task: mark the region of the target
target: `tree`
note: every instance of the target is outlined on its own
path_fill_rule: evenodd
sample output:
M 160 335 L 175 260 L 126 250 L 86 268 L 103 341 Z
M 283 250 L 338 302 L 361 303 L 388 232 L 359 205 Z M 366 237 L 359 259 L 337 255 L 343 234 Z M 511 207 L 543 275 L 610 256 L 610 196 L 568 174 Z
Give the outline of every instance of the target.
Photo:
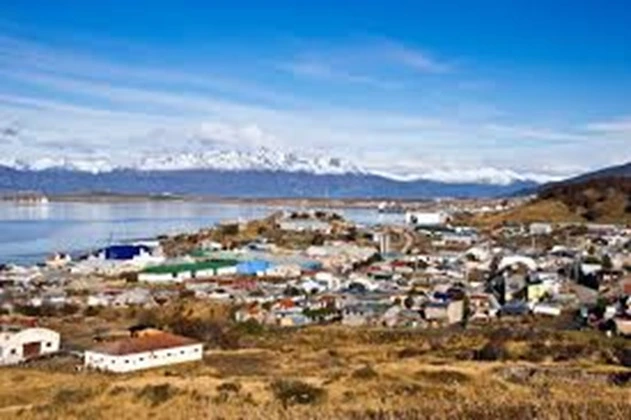
M 605 270 L 611 270 L 613 267 L 613 263 L 610 256 L 606 254 L 602 257 L 602 268 Z

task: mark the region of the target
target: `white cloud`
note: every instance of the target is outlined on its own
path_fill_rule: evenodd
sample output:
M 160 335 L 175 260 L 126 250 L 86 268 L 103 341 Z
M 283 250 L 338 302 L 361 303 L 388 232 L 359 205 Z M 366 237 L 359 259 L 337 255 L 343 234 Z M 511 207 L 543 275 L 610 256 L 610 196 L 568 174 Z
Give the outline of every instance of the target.
M 252 82 L 220 77 L 207 77 L 202 73 L 183 73 L 177 70 L 126 65 L 71 52 L 61 52 L 29 43 L 14 43 L 0 36 L 0 128 L 17 122 L 21 129 L 19 140 L 0 144 L 0 154 L 18 157 L 55 154 L 55 145 L 61 158 L 70 153 L 113 156 L 117 159 L 133 159 L 137 153 L 205 150 L 212 147 L 237 148 L 271 147 L 289 151 L 315 151 L 348 158 L 367 168 L 407 177 L 427 175 L 444 179 L 492 177 L 499 179 L 515 173 L 538 177 L 553 177 L 580 172 L 631 158 L 631 151 L 628 146 L 629 118 L 570 127 L 551 127 L 497 112 L 492 104 L 481 103 L 474 110 L 459 103 L 440 112 L 431 112 L 411 99 L 405 108 L 390 106 L 386 95 L 356 107 L 331 106 L 307 97 L 259 86 Z M 424 73 L 454 72 L 454 67 L 417 51 L 384 41 L 373 43 L 378 47 L 355 51 L 298 57 L 294 71 L 308 77 L 327 79 L 368 87 L 402 86 L 406 81 L 393 78 L 401 68 Z M 337 96 L 337 88 L 327 92 Z

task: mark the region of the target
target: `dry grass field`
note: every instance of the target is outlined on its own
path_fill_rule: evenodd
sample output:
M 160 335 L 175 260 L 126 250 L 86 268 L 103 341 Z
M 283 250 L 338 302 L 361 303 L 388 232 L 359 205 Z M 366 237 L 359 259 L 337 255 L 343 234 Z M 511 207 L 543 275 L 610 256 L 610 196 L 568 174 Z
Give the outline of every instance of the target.
M 623 366 L 629 363 L 630 342 L 620 339 L 610 339 L 596 333 L 557 330 L 553 327 L 522 321 L 501 325 L 421 331 L 375 329 L 351 329 L 338 326 L 326 326 L 292 330 L 268 330 L 235 326 L 224 319 L 227 314 L 219 309 L 196 306 L 185 310 L 187 319 L 204 319 L 214 325 L 203 362 L 122 375 L 74 371 L 79 359 L 64 358 L 0 370 L 0 418 L 46 419 L 51 418 L 78 419 L 209 418 L 276 419 L 319 418 L 383 419 L 418 418 L 600 418 L 631 419 L 631 370 Z M 87 331 L 129 322 L 129 316 L 144 320 L 151 316 L 166 327 L 181 307 L 160 309 L 159 314 L 127 313 L 115 318 L 92 318 L 77 322 L 61 319 L 49 319 L 75 346 L 87 346 Z

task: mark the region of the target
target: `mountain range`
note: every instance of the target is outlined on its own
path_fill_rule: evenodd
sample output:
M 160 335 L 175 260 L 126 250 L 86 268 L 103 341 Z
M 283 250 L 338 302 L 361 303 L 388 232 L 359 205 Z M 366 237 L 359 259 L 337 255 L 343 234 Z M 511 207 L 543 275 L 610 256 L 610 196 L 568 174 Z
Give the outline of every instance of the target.
M 203 152 L 144 157 L 125 165 L 117 165 L 105 158 L 79 159 L 62 159 L 46 158 L 29 161 L 11 160 L 0 161 L 0 191 L 35 190 L 50 194 L 63 194 L 92 191 L 127 194 L 158 194 L 207 195 L 229 197 L 314 197 L 347 198 L 365 197 L 414 198 L 449 197 L 481 197 L 510 195 L 522 191 L 537 191 L 541 178 L 493 168 L 483 168 L 473 171 L 436 171 L 417 176 L 401 176 L 367 170 L 347 160 L 319 155 L 307 157 L 265 149 L 252 152 L 217 150 Z

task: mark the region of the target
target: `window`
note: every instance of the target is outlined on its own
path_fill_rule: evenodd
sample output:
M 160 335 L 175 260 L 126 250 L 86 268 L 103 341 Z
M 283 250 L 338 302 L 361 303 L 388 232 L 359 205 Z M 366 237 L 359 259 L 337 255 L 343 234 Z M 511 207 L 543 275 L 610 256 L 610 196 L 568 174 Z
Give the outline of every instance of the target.
M 17 354 L 17 350 L 15 349 L 11 349 L 10 352 L 11 355 L 15 355 Z
M 127 359 L 125 359 L 125 363 L 128 364 L 129 362 L 129 360 Z
M 47 342 L 46 345 L 47 349 L 48 348 L 52 347 L 52 342 Z

